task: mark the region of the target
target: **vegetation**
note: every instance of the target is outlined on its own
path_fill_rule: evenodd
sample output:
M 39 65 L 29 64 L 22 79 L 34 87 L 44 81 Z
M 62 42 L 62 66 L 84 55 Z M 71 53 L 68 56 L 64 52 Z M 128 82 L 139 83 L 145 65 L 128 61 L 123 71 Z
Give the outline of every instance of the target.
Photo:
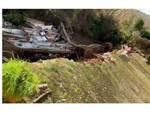
M 116 63 L 115 64 L 110 62 L 103 62 L 102 65 L 100 61 L 99 63 L 93 65 L 91 64 L 84 64 L 79 62 L 75 62 L 62 58 L 43 61 L 39 63 L 34 63 L 32 68 L 36 68 L 36 72 L 41 74 L 42 76 L 39 78 L 45 80 L 52 92 L 52 94 L 48 100 L 48 98 L 44 100 L 43 99 L 43 103 L 85 103 L 114 102 L 138 102 L 137 97 L 139 100 L 142 98 L 143 93 L 148 91 L 148 85 L 145 86 L 145 84 L 149 84 L 146 80 L 150 80 L 147 77 L 150 73 L 148 65 L 144 62 L 142 57 L 137 54 L 132 54 L 130 57 L 114 55 L 113 54 L 113 58 L 117 59 Z M 140 90 L 142 90 L 142 92 L 139 92 L 139 96 L 135 96 L 138 94 L 135 92 Z M 149 101 L 145 99 L 144 100 L 140 100 L 142 101 L 147 102 L 145 101 Z M 143 89 L 143 87 L 144 86 L 147 88 Z M 146 98 L 149 97 L 147 94 Z M 138 84 L 138 87 L 135 86 Z M 122 96 L 122 95 L 126 95 L 127 96 Z M 130 63 L 126 62 L 130 61 Z M 142 83 L 141 85 L 139 84 Z
M 150 82 L 148 77 L 150 73 L 149 67 L 142 58 L 139 54 L 133 53 L 127 56 L 120 54 L 117 50 L 110 53 L 109 57 L 114 59 L 114 61 L 108 61 L 106 60 L 102 62 L 97 58 L 98 62 L 95 64 L 90 64 L 86 62 L 76 62 L 62 58 L 36 62 L 37 63 L 28 63 L 28 62 L 16 59 L 10 59 L 10 61 L 4 62 L 3 65 L 2 75 L 3 79 L 3 94 L 4 102 L 8 102 L 8 97 L 15 98 L 22 98 L 26 96 L 32 95 L 37 89 L 37 85 L 40 83 L 46 83 L 48 87 L 53 93 L 45 100 L 47 101 L 42 100 L 42 102 L 65 103 L 85 103 L 114 102 L 150 102 L 150 97 L 149 93 L 150 87 L 149 88 Z M 60 10 L 49 10 L 54 11 L 52 15 L 53 20 L 55 21 L 63 21 L 67 28 L 69 29 L 73 28 L 74 32 L 84 33 L 94 39 L 100 42 L 100 43 L 109 42 L 113 43 L 114 45 L 129 44 L 134 37 L 138 39 L 134 42 L 138 45 L 137 48 L 140 49 L 144 48 L 147 51 L 150 47 L 150 43 L 146 39 L 142 40 L 139 37 L 150 39 L 150 31 L 144 28 L 144 22 L 142 18 L 138 18 L 130 22 L 125 20 L 119 28 L 112 16 L 108 15 L 103 15 L 99 14 L 96 10 L 74 10 L 76 9 L 69 10 L 65 10 L 58 11 Z M 12 10 L 10 11 L 6 11 L 3 16 L 4 19 L 11 22 L 17 26 L 25 24 L 25 16 L 18 10 Z M 47 10 L 42 10 L 44 11 L 39 12 L 39 18 L 42 20 Z M 148 55 L 146 60 L 150 61 L 150 55 Z M 56 26 L 58 23 L 56 22 Z
M 100 10 L 92 10 L 88 9 L 84 10 L 80 9 L 79 10 L 71 9 L 69 10 L 64 9 L 60 10 L 31 10 L 31 12 L 36 13 L 37 13 L 38 18 L 39 18 L 42 20 L 48 20 L 46 19 L 41 19 L 44 18 L 48 18 L 47 14 L 48 15 L 50 15 L 52 20 L 51 21 L 55 24 L 59 24 L 58 20 L 59 21 L 63 21 L 69 29 L 70 25 L 73 29 L 74 30 L 78 32 L 83 32 L 87 35 L 91 36 L 91 38 L 95 39 L 100 42 L 110 42 L 116 45 L 130 42 L 130 40 L 132 36 L 132 32 L 135 31 L 139 31 L 141 36 L 145 38 L 150 39 L 150 32 L 144 28 L 144 20 L 141 18 L 137 18 L 130 22 L 129 23 L 126 19 L 122 24 L 120 29 L 117 24 L 117 23 L 113 17 L 113 13 L 108 15 L 102 14 L 101 15 Z M 31 16 L 30 11 L 24 10 L 5 10 L 3 11 L 4 13 L 3 18 L 8 21 L 9 21 L 18 26 L 19 25 L 24 25 L 25 23 L 25 14 L 28 13 L 29 13 Z M 114 12 L 117 11 L 119 10 L 114 10 Z M 82 19 L 81 17 L 82 15 Z
M 4 13 L 3 17 L 5 21 L 8 21 L 13 23 L 14 25 L 19 26 L 26 24 L 25 23 L 25 16 L 22 12 L 21 10 L 11 10 L 9 11 L 5 13 Z
M 134 21 L 133 26 L 133 27 L 136 31 L 137 30 L 141 31 L 143 28 L 144 24 L 144 20 L 142 18 L 138 18 Z
M 3 63 L 3 72 L 2 70 L 3 78 L 3 97 L 7 99 L 7 97 L 20 98 L 25 97 L 23 96 L 28 96 L 33 93 L 37 89 L 38 79 L 36 75 L 32 70 L 32 68 L 26 63 L 28 62 L 18 60 L 16 59 L 11 59 L 9 62 L 5 63 Z
M 144 27 L 144 22 L 142 18 L 138 18 L 136 19 L 132 22 L 130 22 L 126 20 L 122 23 L 122 25 L 120 29 L 120 34 L 123 40 L 122 39 L 122 43 L 127 43 L 131 42 L 133 37 L 135 37 L 134 35 L 136 35 L 136 37 L 141 37 L 144 38 L 150 39 L 150 32 L 146 29 Z
M 121 39 L 118 33 L 118 30 L 114 20 L 110 17 L 109 16 L 105 16 L 101 15 L 101 16 L 97 18 L 90 23 L 88 27 L 88 31 L 91 37 L 101 42 L 110 42 L 114 44 L 115 45 L 120 43 L 121 41 Z
M 127 43 L 131 42 L 134 34 L 134 32 L 140 32 L 139 37 L 141 37 L 145 38 L 150 39 L 150 34 L 149 30 L 145 29 L 144 26 L 144 20 L 141 18 L 137 18 L 130 22 L 126 20 L 122 22 L 122 23 L 121 27 L 118 27 L 117 22 L 115 22 L 113 18 L 110 16 L 105 15 L 100 15 L 95 18 L 93 18 L 88 24 L 88 28 L 87 26 L 86 33 L 88 34 L 93 38 L 101 42 L 110 42 L 114 44 L 114 45 Z
M 147 58 L 148 62 L 150 62 L 150 55 L 148 55 Z
M 143 37 L 147 39 L 150 39 L 150 30 L 142 30 L 141 35 Z
M 120 34 L 123 40 L 122 39 L 122 43 L 128 43 L 130 41 L 132 34 L 132 33 L 134 29 L 132 25 L 133 24 L 130 24 L 127 20 L 123 22 L 122 25 L 121 29 L 120 30 Z

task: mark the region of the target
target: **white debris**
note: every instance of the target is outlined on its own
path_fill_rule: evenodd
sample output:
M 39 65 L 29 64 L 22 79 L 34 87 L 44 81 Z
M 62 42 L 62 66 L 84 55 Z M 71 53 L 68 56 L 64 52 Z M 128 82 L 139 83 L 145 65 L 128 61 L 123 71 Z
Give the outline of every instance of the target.
M 44 89 L 42 88 L 47 88 L 49 86 L 46 84 L 40 84 L 39 83 L 38 88 L 42 89 L 40 88 Z
M 53 25 L 49 25 L 47 26 L 42 26 L 42 30 L 52 30 Z
M 41 42 L 46 42 L 47 41 L 46 37 L 42 36 L 38 36 L 34 37 L 31 37 L 29 41 L 32 42 L 36 43 Z
M 40 35 L 43 36 L 47 33 L 44 32 L 40 32 Z
M 19 35 L 24 35 L 24 34 L 23 30 L 17 29 L 12 29 L 2 28 L 2 31 L 7 33 Z
M 44 26 L 44 22 L 37 20 L 29 18 L 26 19 L 27 23 L 30 23 L 28 24 L 32 27 L 40 27 Z
M 11 22 L 5 21 L 3 21 L 3 27 L 12 27 L 13 26 Z
M 16 37 L 14 38 L 8 38 L 8 41 L 15 46 L 22 49 L 40 49 L 44 50 L 44 49 L 53 51 L 58 50 L 58 51 L 61 50 L 66 52 L 70 46 L 68 43 L 63 40 L 60 40 L 61 34 L 57 31 L 59 30 L 53 27 L 55 26 L 51 25 L 45 25 L 44 22 L 39 21 L 34 19 L 28 18 L 27 20 L 27 24 L 33 28 L 22 27 L 24 28 L 20 29 L 12 29 L 4 28 L 2 29 L 4 33 L 3 32 L 3 36 L 12 37 Z

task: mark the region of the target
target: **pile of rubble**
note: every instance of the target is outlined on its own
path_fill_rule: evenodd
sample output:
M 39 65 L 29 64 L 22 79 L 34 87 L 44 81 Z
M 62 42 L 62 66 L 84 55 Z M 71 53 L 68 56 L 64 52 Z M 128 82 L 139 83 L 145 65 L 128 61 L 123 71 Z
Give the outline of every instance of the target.
M 142 51 L 134 49 L 133 47 L 129 47 L 128 45 L 123 45 L 121 49 L 119 50 L 114 50 L 111 52 L 107 52 L 103 54 L 94 54 L 95 58 L 87 59 L 85 59 L 84 63 L 95 64 L 104 62 L 109 63 L 114 63 L 114 65 L 117 61 L 118 60 L 114 58 L 114 55 L 122 56 L 126 56 L 127 57 L 132 53 L 137 53 L 141 56 L 145 58 L 147 58 L 146 57 L 142 52 Z M 148 65 L 149 63 L 150 62 L 145 59 L 145 61 Z
M 34 51 L 38 52 L 51 53 L 49 52 L 56 53 L 69 53 L 73 52 L 69 49 L 71 46 L 72 45 L 69 45 L 67 41 L 66 42 L 62 35 L 59 26 L 56 28 L 52 25 L 45 25 L 44 22 L 29 18 L 27 18 L 26 20 L 26 24 L 30 27 L 22 27 L 21 29 L 17 29 L 13 24 L 9 22 L 3 21 L 3 30 L 2 28 L 3 36 L 3 40 L 7 41 L 8 42 L 15 47 L 15 48 L 20 49 L 23 51 L 30 51 L 34 52 Z

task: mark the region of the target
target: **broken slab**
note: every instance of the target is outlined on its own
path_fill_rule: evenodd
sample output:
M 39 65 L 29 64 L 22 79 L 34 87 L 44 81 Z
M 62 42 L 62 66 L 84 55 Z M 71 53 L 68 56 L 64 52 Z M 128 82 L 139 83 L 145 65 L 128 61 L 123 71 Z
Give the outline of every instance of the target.
M 18 35 L 24 35 L 24 31 L 19 29 L 14 29 L 2 28 L 2 31 L 6 33 Z
M 33 28 L 40 28 L 45 25 L 44 22 L 34 19 L 30 18 L 27 18 L 26 20 L 27 24 Z
M 61 38 L 62 36 L 58 31 L 58 29 L 54 28 L 53 25 L 47 25 L 45 26 L 44 22 L 29 18 L 27 18 L 27 24 L 33 28 L 23 27 L 20 29 L 3 28 L 3 45 L 6 45 L 3 47 L 3 51 L 9 51 L 10 55 L 12 52 L 12 51 L 16 54 L 20 54 L 24 55 L 24 52 L 29 53 L 41 54 L 46 53 L 51 54 L 49 53 L 56 54 L 54 53 L 61 54 L 73 54 L 74 52 L 70 49 L 71 45 Z M 9 46 L 13 46 L 13 48 L 9 48 Z M 5 55 L 4 53 L 3 55 Z M 5 44 L 6 43 L 8 44 Z

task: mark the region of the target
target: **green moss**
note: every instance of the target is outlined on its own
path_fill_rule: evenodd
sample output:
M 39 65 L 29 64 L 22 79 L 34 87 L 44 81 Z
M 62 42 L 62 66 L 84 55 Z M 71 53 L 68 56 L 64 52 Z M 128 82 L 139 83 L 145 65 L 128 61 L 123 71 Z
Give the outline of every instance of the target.
M 46 66 L 48 65 L 44 66 L 44 70 L 46 70 L 48 72 L 52 72 L 52 71 L 56 73 L 60 72 L 58 70 L 58 66 L 54 64 L 49 64 L 51 65 Z
M 55 59 L 47 61 L 45 61 L 44 66 L 47 66 L 47 70 L 40 70 L 45 72 L 43 74 L 43 78 L 41 75 L 41 80 L 45 79 L 48 85 L 49 89 L 51 89 L 52 93 L 51 99 L 54 101 L 50 101 L 48 102 L 59 103 L 90 103 L 95 102 L 93 103 L 102 102 L 122 102 L 123 100 L 127 100 L 124 102 L 132 102 L 132 100 L 124 97 L 122 97 L 122 94 L 126 95 L 131 98 L 133 98 L 137 94 L 132 92 L 133 89 L 135 89 L 137 84 L 141 83 L 142 85 L 138 86 L 139 90 L 143 90 L 143 87 L 144 81 L 147 83 L 146 81 L 150 82 L 149 81 L 147 77 L 149 76 L 149 68 L 147 64 L 146 64 L 141 56 L 137 54 L 133 54 L 128 56 L 127 59 L 123 59 L 116 54 L 114 56 L 112 53 L 112 57 L 117 60 L 116 61 L 115 63 L 108 62 L 104 62 L 100 64 L 99 63 L 94 65 L 88 64 L 84 64 L 70 61 L 66 59 Z M 70 64 L 74 64 L 74 66 L 70 66 Z M 52 69 L 51 66 L 55 66 Z M 57 73 L 56 71 L 55 67 L 56 69 L 57 67 Z M 141 79 L 143 82 L 140 82 Z M 126 89 L 127 90 L 122 90 L 122 89 Z M 147 88 L 149 87 L 144 86 Z

